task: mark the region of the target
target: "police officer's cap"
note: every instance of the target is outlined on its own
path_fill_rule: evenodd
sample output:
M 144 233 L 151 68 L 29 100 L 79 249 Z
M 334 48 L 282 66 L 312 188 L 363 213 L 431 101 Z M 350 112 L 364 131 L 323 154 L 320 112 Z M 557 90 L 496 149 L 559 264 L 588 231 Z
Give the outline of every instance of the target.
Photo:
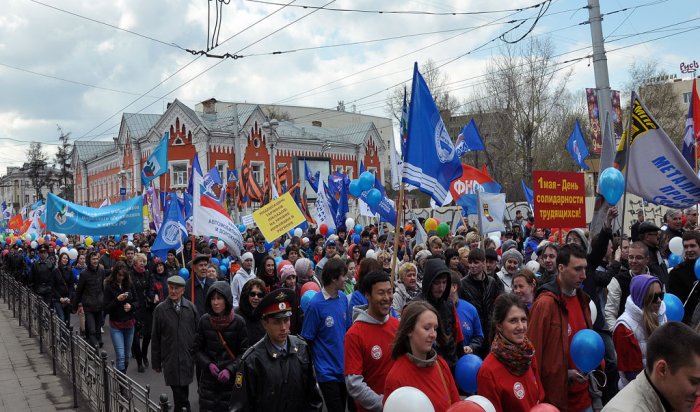
M 259 316 L 262 318 L 286 318 L 292 316 L 292 308 L 295 301 L 295 292 L 289 289 L 281 288 L 266 295 L 254 311 L 254 315 Z
M 47 244 L 43 244 L 38 246 L 38 252 L 49 252 L 49 246 Z

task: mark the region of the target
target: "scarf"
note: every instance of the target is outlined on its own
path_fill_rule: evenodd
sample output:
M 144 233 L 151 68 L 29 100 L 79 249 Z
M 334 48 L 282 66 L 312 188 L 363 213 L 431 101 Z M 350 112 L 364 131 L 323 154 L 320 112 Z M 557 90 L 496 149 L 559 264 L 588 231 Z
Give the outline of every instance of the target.
M 235 315 L 232 309 L 228 314 L 216 315 L 209 315 L 209 319 L 215 331 L 224 331 L 233 320 Z
M 526 337 L 522 344 L 516 344 L 509 341 L 498 332 L 494 339 L 491 347 L 491 351 L 499 362 L 503 364 L 509 372 L 517 376 L 523 376 L 529 370 L 535 350 L 531 342 Z

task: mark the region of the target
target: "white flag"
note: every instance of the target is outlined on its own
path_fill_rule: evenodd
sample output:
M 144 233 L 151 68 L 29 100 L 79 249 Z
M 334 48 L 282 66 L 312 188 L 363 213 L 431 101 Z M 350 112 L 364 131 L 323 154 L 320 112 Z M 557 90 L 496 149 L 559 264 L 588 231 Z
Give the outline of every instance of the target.
M 317 197 L 315 203 L 316 213 L 317 215 L 316 220 L 318 225 L 325 224 L 330 228 L 335 229 L 335 223 L 332 215 L 330 209 L 328 202 L 327 195 L 325 191 L 324 184 L 320 183 L 318 186 Z
M 202 189 L 203 185 L 203 178 L 200 174 L 195 172 L 193 174 L 193 215 L 192 230 L 195 235 L 210 236 L 217 237 L 225 243 L 229 252 L 235 256 L 240 256 L 243 245 L 243 240 L 239 230 L 223 207 L 215 200 L 203 193 Z
M 480 228 L 480 233 L 487 233 L 499 231 L 505 231 L 505 227 L 503 220 L 506 204 L 505 193 L 495 193 L 477 192 L 478 206 L 478 212 Z

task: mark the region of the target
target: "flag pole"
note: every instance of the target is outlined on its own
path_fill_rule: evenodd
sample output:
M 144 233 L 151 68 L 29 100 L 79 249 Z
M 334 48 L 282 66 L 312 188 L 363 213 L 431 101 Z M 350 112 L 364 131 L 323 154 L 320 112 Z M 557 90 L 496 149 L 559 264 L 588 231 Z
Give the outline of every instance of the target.
M 625 158 L 625 165 L 624 188 L 623 195 L 622 216 L 620 225 L 621 235 L 624 234 L 625 222 L 626 205 L 627 189 L 629 169 L 630 167 L 629 163 L 630 151 L 631 128 L 634 106 L 634 97 L 637 95 L 632 91 L 632 97 L 630 115 L 628 121 L 625 145 L 626 149 Z M 644 204 L 644 200 L 642 198 L 642 205 Z
M 403 200 L 405 187 L 405 183 L 402 181 L 399 191 L 398 198 L 399 209 L 396 214 L 395 230 L 394 237 L 394 243 L 392 257 L 392 266 L 390 278 L 392 287 L 393 288 L 395 284 L 396 276 L 396 271 L 398 251 L 400 229 L 402 225 L 401 218 L 403 215 Z

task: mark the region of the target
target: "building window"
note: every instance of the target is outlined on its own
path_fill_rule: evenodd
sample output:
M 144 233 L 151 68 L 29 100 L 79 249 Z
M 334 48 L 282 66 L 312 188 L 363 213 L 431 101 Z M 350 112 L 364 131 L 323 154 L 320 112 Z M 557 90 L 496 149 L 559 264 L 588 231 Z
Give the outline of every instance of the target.
M 688 93 L 683 93 L 683 95 L 684 103 L 687 104 L 691 101 L 692 92 L 686 92 Z
M 183 187 L 188 185 L 188 170 L 189 162 L 186 161 L 182 162 L 170 162 L 171 180 L 170 187 Z
M 251 164 L 252 176 L 255 181 L 262 187 L 264 183 L 264 172 L 265 174 L 264 166 L 264 162 L 260 162 L 252 161 L 249 163 Z
M 228 161 L 223 160 L 219 160 L 216 162 L 216 166 L 220 176 L 221 182 L 225 185 L 226 185 L 227 179 L 227 175 Z
M 347 166 L 345 169 L 347 175 L 349 179 L 353 179 L 354 169 L 352 166 Z

